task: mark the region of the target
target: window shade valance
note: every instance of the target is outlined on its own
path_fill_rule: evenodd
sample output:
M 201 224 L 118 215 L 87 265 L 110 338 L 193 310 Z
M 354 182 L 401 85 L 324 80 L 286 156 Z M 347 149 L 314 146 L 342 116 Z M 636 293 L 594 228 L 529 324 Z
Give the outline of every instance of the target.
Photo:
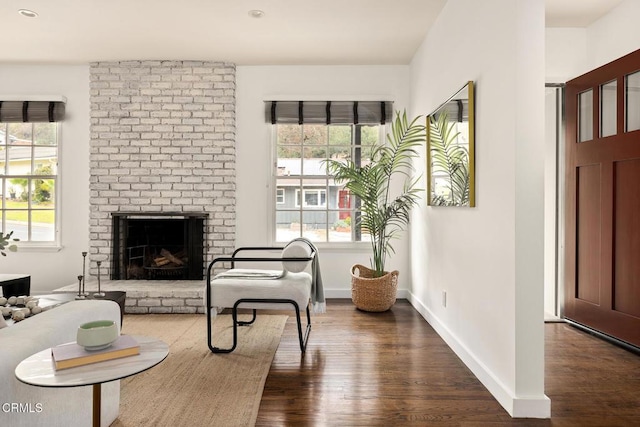
M 278 123 L 283 124 L 383 124 L 393 119 L 393 103 L 389 101 L 265 101 L 265 116 L 266 122 L 274 124 Z
M 58 101 L 0 101 L 0 122 L 54 122 L 63 121 L 65 114 L 65 103 Z
M 444 111 L 448 112 L 447 113 L 447 119 L 450 121 L 465 122 L 469 121 L 469 103 L 467 99 L 460 99 L 456 100 L 452 100 L 448 102 L 442 107 L 440 112 L 436 116 Z

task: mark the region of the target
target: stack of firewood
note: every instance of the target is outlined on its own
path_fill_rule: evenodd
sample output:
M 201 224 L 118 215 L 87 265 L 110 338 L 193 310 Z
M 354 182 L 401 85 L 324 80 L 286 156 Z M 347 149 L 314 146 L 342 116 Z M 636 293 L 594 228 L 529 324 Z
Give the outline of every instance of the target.
M 185 255 L 183 251 L 173 254 L 165 249 L 161 249 L 159 257 L 154 257 L 153 260 L 155 267 L 179 267 L 185 265 Z

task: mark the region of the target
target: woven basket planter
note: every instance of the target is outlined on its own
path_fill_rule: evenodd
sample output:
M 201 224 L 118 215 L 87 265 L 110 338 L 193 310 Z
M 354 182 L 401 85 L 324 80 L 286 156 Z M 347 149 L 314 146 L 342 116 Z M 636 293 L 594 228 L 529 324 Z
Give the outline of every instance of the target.
M 373 312 L 381 312 L 389 310 L 395 304 L 399 271 L 388 272 L 380 277 L 374 277 L 375 271 L 361 265 L 357 264 L 352 267 L 352 300 L 355 306 L 362 311 Z

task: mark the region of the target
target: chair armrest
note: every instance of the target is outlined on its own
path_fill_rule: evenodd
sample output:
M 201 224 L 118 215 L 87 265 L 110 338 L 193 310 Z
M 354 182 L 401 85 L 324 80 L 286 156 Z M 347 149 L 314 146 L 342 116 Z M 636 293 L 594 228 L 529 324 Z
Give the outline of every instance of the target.
M 315 258 L 316 254 L 315 250 L 312 248 L 310 256 L 304 257 L 284 257 L 280 256 L 242 257 L 238 257 L 237 254 L 243 251 L 259 251 L 278 250 L 282 251 L 285 247 L 254 246 L 256 247 L 241 247 L 236 249 L 233 253 L 231 257 L 227 256 L 219 257 L 215 258 L 209 265 L 207 271 L 207 283 L 209 283 L 211 278 L 211 271 L 215 264 L 223 262 L 231 262 L 231 268 L 235 268 L 235 262 L 274 262 L 281 261 L 279 262 L 311 261 Z
M 241 252 L 242 251 L 256 251 L 277 250 L 282 250 L 285 248 L 283 247 L 261 247 L 255 246 L 257 247 L 242 247 L 238 248 L 233 252 L 232 257 L 236 257 L 237 253 Z
M 287 258 L 279 257 L 255 257 L 245 258 L 237 257 L 237 254 L 243 251 L 262 251 L 277 250 L 282 251 L 286 247 L 282 246 L 257 246 L 253 247 L 241 247 L 236 249 L 231 256 L 233 259 L 229 260 L 225 260 L 231 262 L 231 268 L 235 268 L 235 262 L 249 261 L 247 262 L 255 261 L 259 262 L 264 261 L 311 261 L 315 256 L 315 251 L 313 248 L 309 257 L 297 257 L 293 258 L 291 257 Z M 217 261 L 214 259 L 214 263 Z

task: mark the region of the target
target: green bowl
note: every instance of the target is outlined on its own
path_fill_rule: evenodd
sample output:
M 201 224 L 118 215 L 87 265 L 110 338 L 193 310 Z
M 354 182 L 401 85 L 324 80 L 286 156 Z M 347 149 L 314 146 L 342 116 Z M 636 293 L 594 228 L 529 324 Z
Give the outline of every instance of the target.
M 79 326 L 77 333 L 77 343 L 89 351 L 93 351 L 107 348 L 117 340 L 119 333 L 117 325 L 114 321 L 108 320 L 99 320 L 86 323 Z

